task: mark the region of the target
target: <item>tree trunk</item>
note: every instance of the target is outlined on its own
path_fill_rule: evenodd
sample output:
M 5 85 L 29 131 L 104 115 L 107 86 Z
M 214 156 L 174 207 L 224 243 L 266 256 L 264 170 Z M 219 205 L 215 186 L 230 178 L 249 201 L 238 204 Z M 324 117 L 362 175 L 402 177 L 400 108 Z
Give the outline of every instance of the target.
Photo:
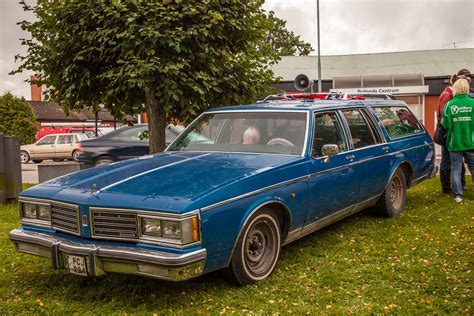
M 166 147 L 165 140 L 166 114 L 163 107 L 156 98 L 155 91 L 155 87 L 146 87 L 145 90 L 145 105 L 148 117 L 148 122 L 149 142 L 150 146 L 149 149 L 149 153 L 151 154 L 163 151 Z

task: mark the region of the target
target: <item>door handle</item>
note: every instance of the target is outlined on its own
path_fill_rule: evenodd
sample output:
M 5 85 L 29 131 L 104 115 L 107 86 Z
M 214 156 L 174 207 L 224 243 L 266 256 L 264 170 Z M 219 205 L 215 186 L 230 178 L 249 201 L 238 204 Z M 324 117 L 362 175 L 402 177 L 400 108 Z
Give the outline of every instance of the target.
M 381 148 L 381 151 L 386 152 L 388 152 L 390 148 L 389 146 L 385 146 Z
M 355 155 L 349 155 L 344 158 L 348 161 L 352 161 L 355 157 Z

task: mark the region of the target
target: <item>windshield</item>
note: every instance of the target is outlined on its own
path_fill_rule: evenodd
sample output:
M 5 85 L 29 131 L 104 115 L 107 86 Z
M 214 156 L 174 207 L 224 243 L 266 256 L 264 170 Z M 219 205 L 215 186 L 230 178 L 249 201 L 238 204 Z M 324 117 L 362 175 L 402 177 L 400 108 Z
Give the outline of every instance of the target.
M 273 112 L 262 111 L 254 112 L 235 112 L 213 113 L 204 114 L 180 135 L 176 141 L 169 147 L 167 151 L 189 151 L 234 152 L 269 153 L 276 154 L 302 155 L 304 149 L 307 121 L 307 113 L 277 111 Z

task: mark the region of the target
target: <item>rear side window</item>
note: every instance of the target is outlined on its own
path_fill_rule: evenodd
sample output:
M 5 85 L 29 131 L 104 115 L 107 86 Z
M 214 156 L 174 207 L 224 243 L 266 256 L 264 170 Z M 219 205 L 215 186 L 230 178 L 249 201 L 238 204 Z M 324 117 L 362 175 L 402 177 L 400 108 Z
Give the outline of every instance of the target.
M 366 147 L 377 143 L 377 139 L 372 128 L 370 126 L 366 119 L 360 111 L 359 109 L 352 109 L 350 110 L 343 110 L 342 112 L 345 118 L 351 134 L 351 141 L 354 149 Z
M 423 132 L 423 129 L 418 121 L 413 114 L 408 108 L 404 107 L 373 107 L 374 111 L 379 118 L 390 137 L 391 138 L 403 137 L 404 136 L 411 135 Z
M 130 141 L 132 142 L 137 141 L 148 140 L 147 127 L 139 127 L 137 128 L 125 128 L 121 130 L 120 130 L 114 134 L 109 136 L 111 140 L 118 141 Z

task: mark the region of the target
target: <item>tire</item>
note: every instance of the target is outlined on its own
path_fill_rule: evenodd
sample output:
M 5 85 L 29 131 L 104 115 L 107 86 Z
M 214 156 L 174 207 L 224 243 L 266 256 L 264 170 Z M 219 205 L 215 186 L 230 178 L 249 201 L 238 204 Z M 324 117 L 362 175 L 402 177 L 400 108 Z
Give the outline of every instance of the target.
M 94 165 L 95 166 L 97 166 L 112 163 L 116 161 L 115 159 L 109 156 L 102 156 L 95 160 Z
M 391 179 L 385 190 L 373 209 L 377 214 L 382 216 L 391 217 L 400 216 L 404 210 L 406 201 L 406 178 L 404 173 L 402 169 L 397 169 Z
M 40 163 L 44 160 L 33 159 L 32 161 L 35 163 Z
M 271 210 L 265 209 L 253 215 L 241 231 L 240 235 L 229 265 L 227 269 L 232 281 L 242 286 L 249 285 L 266 278 L 273 272 L 279 257 L 281 246 L 281 238 L 280 225 L 277 216 Z
M 77 162 L 79 161 L 78 159 L 80 152 L 78 150 L 74 150 L 72 153 L 72 157 L 73 161 Z
M 30 157 L 28 153 L 29 152 L 24 151 L 20 151 L 20 157 L 21 163 L 28 163 L 30 161 Z

